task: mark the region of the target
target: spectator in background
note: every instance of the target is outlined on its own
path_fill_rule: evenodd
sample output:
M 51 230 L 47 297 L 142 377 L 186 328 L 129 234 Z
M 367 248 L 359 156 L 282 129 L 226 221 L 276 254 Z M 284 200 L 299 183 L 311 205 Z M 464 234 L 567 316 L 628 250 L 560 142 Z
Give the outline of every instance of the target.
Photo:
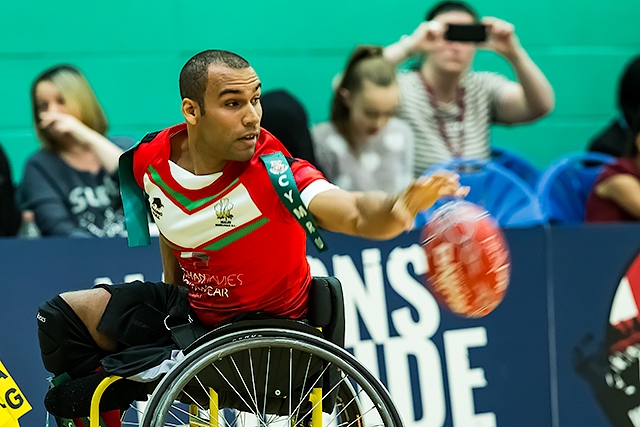
M 631 150 L 626 156 L 618 158 L 615 163 L 605 166 L 603 171 L 595 181 L 587 201 L 585 218 L 587 222 L 607 222 L 640 221 L 640 107 L 629 118 L 630 130 L 634 136 Z
M 486 159 L 490 157 L 490 123 L 513 124 L 533 121 L 549 113 L 554 107 L 554 93 L 550 84 L 520 44 L 512 24 L 495 18 L 480 18 L 475 10 L 465 3 L 456 1 L 446 1 L 437 4 L 426 14 L 426 22 L 421 23 L 413 33 L 385 49 L 385 57 L 398 64 L 414 56 L 422 57 L 419 67 L 411 72 L 401 73 L 398 78 L 402 94 L 399 116 L 412 127 L 416 141 L 414 175 L 419 176 L 433 164 L 455 158 Z M 512 66 L 518 81 L 513 82 L 498 74 L 486 72 L 472 72 L 470 68 L 478 45 L 468 42 L 449 41 L 445 37 L 449 24 L 484 24 L 488 38 L 481 46 L 502 55 Z
M 0 147 L 0 237 L 15 236 L 20 226 L 21 218 L 20 214 L 15 202 L 15 192 L 9 164 L 2 147 Z
M 312 138 L 309 129 L 309 122 L 307 113 L 301 103 L 291 94 L 288 91 L 280 89 L 264 93 L 261 97 L 261 102 L 263 109 L 263 114 L 261 125 L 279 139 L 293 157 L 309 161 L 312 164 L 317 167 L 317 162 L 314 152 Z
M 79 70 L 69 65 L 59 65 L 45 71 L 35 79 L 31 88 L 31 96 L 34 126 L 42 148 L 27 161 L 19 191 L 19 199 L 22 209 L 34 211 L 37 225 L 43 236 L 102 237 L 126 236 L 117 177 L 118 157 L 130 140 L 111 141 L 105 137 L 108 126 L 106 117 L 90 85 Z
M 319 166 L 329 180 L 345 190 L 354 191 L 364 191 L 379 190 L 391 193 L 395 193 L 406 187 L 412 179 L 411 171 L 413 158 L 413 135 L 409 126 L 400 119 L 393 117 L 397 110 L 400 94 L 396 78 L 395 65 L 382 56 L 383 51 L 382 47 L 370 46 L 358 46 L 351 55 L 339 82 L 334 91 L 331 107 L 330 122 L 323 123 L 314 127 L 312 132 Z
M 633 112 L 640 108 L 640 54 L 631 60 L 627 65 L 619 82 L 618 91 L 618 104 L 619 114 L 606 129 L 602 131 L 590 142 L 588 150 L 592 151 L 605 153 L 618 157 L 626 156 L 631 150 L 635 150 L 635 138 L 629 124 L 632 120 Z

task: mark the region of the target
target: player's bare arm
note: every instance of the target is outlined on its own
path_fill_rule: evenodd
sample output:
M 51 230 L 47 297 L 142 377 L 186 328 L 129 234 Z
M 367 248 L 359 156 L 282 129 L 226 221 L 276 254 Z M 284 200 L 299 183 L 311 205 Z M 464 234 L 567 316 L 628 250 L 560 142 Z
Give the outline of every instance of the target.
M 164 236 L 160 235 L 159 243 L 163 268 L 163 281 L 168 284 L 179 285 L 184 285 L 183 278 L 183 272 L 174 254 L 167 244 L 165 240 Z
M 447 172 L 440 172 L 430 176 L 421 178 L 413 182 L 402 192 L 398 195 L 392 196 L 382 192 L 350 192 L 339 189 L 335 189 L 324 192 L 314 197 L 309 205 L 309 209 L 320 227 L 331 231 L 373 239 L 390 239 L 411 228 L 415 217 L 420 210 L 429 209 L 438 198 L 448 195 L 455 196 L 464 196 L 468 190 L 464 187 L 460 187 L 457 175 Z

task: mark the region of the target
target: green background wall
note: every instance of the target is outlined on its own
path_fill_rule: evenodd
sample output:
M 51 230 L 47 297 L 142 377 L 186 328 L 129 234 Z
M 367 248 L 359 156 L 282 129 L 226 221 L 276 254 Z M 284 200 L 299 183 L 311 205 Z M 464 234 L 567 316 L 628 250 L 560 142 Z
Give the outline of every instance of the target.
M 146 133 L 180 121 L 177 79 L 181 66 L 193 53 L 210 48 L 222 48 L 235 51 L 246 57 L 257 70 L 266 90 L 284 87 L 299 97 L 308 109 L 313 124 L 327 119 L 330 94 L 330 80 L 341 68 L 350 50 L 358 43 L 389 44 L 415 28 L 432 2 L 415 0 L 327 0 L 316 2 L 277 0 L 214 1 L 156 0 L 110 0 L 103 2 L 71 0 L 0 0 L 0 139 L 12 162 L 15 180 L 19 180 L 25 160 L 37 147 L 30 116 L 29 87 L 35 76 L 45 68 L 62 62 L 74 64 L 84 71 L 109 116 L 112 135 L 128 135 L 139 138 Z M 552 115 L 532 125 L 494 128 L 495 145 L 507 147 L 528 157 L 540 168 L 561 154 L 583 149 L 589 138 L 615 115 L 615 90 L 619 72 L 631 56 L 640 52 L 640 0 L 589 1 L 559 0 L 518 1 L 477 0 L 472 3 L 482 15 L 493 15 L 513 23 L 523 45 L 545 73 L 555 88 L 557 103 Z M 498 71 L 513 76 L 508 64 L 491 52 L 479 52 L 474 69 Z

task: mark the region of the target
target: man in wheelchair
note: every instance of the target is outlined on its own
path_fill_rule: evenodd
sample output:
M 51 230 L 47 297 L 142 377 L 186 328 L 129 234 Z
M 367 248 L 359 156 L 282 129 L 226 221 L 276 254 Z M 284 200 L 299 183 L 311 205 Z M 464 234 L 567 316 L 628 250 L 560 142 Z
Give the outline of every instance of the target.
M 103 377 L 113 374 L 125 377 L 108 388 L 101 401 L 101 412 L 124 408 L 133 400 L 143 398 L 184 354 L 183 350 L 203 333 L 239 315 L 258 312 L 293 319 L 319 315 L 308 312 L 310 294 L 328 283 L 313 284 L 306 258 L 306 233 L 320 250 L 327 248 L 317 228 L 373 239 L 389 239 L 412 227 L 415 214 L 431 206 L 442 195 L 465 195 L 455 175 L 443 171 L 414 182 L 398 195 L 347 192 L 329 183 L 311 163 L 291 157 L 275 137 L 261 127 L 260 79 L 246 60 L 232 52 L 210 49 L 194 56 L 183 66 L 179 81 L 184 123 L 146 135 L 140 143 L 120 157 L 120 181 L 130 245 L 148 244 L 147 205 L 160 231 L 160 245 L 164 274 L 162 283 L 137 282 L 114 285 L 98 285 L 92 289 L 63 293 L 40 305 L 38 313 L 39 339 L 44 365 L 57 379 L 44 400 L 46 408 L 55 416 L 69 418 L 88 416 L 91 394 Z

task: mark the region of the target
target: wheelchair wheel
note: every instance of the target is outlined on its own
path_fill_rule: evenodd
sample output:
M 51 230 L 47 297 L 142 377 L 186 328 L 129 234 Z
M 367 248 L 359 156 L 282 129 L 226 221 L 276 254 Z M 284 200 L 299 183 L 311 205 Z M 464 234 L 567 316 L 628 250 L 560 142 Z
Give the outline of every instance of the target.
M 354 427 L 377 426 L 402 427 L 401 418 L 383 385 L 348 352 L 321 338 L 304 332 L 269 328 L 241 331 L 225 335 L 204 344 L 191 352 L 163 378 L 146 405 L 140 425 L 148 427 L 170 426 L 259 427 Z

